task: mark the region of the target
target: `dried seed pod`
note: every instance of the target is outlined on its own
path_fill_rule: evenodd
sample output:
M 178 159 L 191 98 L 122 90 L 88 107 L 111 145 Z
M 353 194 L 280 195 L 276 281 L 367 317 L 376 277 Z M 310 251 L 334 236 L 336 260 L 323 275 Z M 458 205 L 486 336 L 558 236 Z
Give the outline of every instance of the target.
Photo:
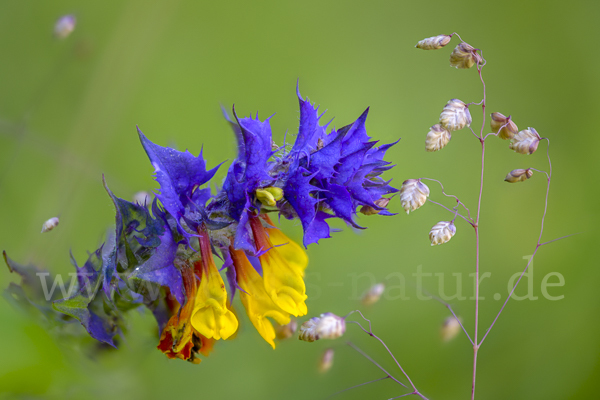
M 319 335 L 317 332 L 317 326 L 321 318 L 313 317 L 302 324 L 299 329 L 299 339 L 305 341 L 309 342 L 313 342 L 319 339 Z
M 434 225 L 431 230 L 429 234 L 430 241 L 432 246 L 442 244 L 447 242 L 454 236 L 456 232 L 456 228 L 453 222 L 449 221 L 442 221 Z
M 364 305 L 371 305 L 377 302 L 381 297 L 385 290 L 385 285 L 381 282 L 370 287 L 363 295 L 361 300 Z
M 430 192 L 428 187 L 418 179 L 410 179 L 403 182 L 400 192 L 400 198 L 401 204 L 408 215 L 410 211 L 414 211 L 419 208 L 425 203 Z
M 512 183 L 522 182 L 532 177 L 533 173 L 533 170 L 529 169 L 515 169 L 508 173 L 505 179 L 505 181 Z
M 288 324 L 284 325 L 281 325 L 275 324 L 274 330 L 275 329 L 277 339 L 282 340 L 287 339 L 293 336 L 296 331 L 297 327 L 297 323 L 295 320 L 291 320 Z
M 451 138 L 450 132 L 439 124 L 436 124 L 430 128 L 426 138 L 426 151 L 430 152 L 434 152 L 439 150 L 446 146 L 449 142 Z
M 500 138 L 504 140 L 512 139 L 518 132 L 518 128 L 516 124 L 511 119 L 498 112 L 491 113 L 491 120 L 490 124 L 491 126 L 492 132 L 497 133 Z
M 472 46 L 464 42 L 462 42 L 454 49 L 450 56 L 450 65 L 454 67 L 462 69 L 466 69 L 470 68 L 477 63 L 482 63 L 483 59 Z
M 319 371 L 323 373 L 324 373 L 330 370 L 333 365 L 334 355 L 334 350 L 331 348 L 327 348 L 323 353 L 320 359 L 319 364 Z
M 466 126 L 470 126 L 472 119 L 470 113 L 466 104 L 458 99 L 451 99 L 444 107 L 440 117 L 440 122 L 441 126 L 451 132 L 457 130 L 464 128 Z
M 76 24 L 76 18 L 72 15 L 66 15 L 59 18 L 56 23 L 54 27 L 54 35 L 60 39 L 64 39 L 70 35 L 74 31 Z
M 427 50 L 439 49 L 445 46 L 449 43 L 451 39 L 451 35 L 437 35 L 439 36 L 430 37 L 422 40 L 417 43 L 415 47 L 420 49 Z
M 460 322 L 459 324 L 460 317 L 458 321 L 454 316 L 449 316 L 451 317 L 446 318 L 442 326 L 440 334 L 443 341 L 447 342 L 455 338 L 459 333 L 461 329 Z
M 520 154 L 531 154 L 535 152 L 540 142 L 541 138 L 535 129 L 530 127 L 517 133 L 512 139 L 510 143 L 509 148 Z
M 346 327 L 345 320 L 342 318 L 332 313 L 326 313 L 321 315 L 319 322 L 317 323 L 316 330 L 318 338 L 329 339 L 336 339 L 340 337 L 344 334 Z
M 41 232 L 42 233 L 48 232 L 54 229 L 59 223 L 59 218 L 57 217 L 53 217 L 44 222 Z

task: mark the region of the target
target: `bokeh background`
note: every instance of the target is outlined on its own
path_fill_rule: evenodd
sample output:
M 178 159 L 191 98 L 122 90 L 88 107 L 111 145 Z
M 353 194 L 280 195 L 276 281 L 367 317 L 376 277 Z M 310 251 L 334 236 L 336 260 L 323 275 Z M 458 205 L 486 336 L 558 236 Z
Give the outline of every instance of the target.
M 136 123 L 153 142 L 199 152 L 202 145 L 210 166 L 235 157 L 234 140 L 219 110 L 235 103 L 239 115 L 271 116 L 276 140 L 297 131 L 299 113 L 294 89 L 298 78 L 302 94 L 321 105 L 338 128 L 351 122 L 370 105 L 367 127 L 371 136 L 386 143 L 403 138 L 387 155 L 397 166 L 387 174 L 399 186 L 404 179 L 427 176 L 442 180 L 449 191 L 474 208 L 478 187 L 479 144 L 468 131 L 456 131 L 449 146 L 437 154 L 424 152 L 424 137 L 448 99 L 481 100 L 481 87 L 475 70 L 455 70 L 447 62 L 455 40 L 444 50 L 426 52 L 413 48 L 421 38 L 456 31 L 468 42 L 484 51 L 489 110 L 511 114 L 521 129 L 531 126 L 550 139 L 554 168 L 544 240 L 574 233 L 583 233 L 542 248 L 535 260 L 531 285 L 538 300 L 511 301 L 479 353 L 477 398 L 486 399 L 596 399 L 600 383 L 598 228 L 598 93 L 600 89 L 597 44 L 600 3 L 592 1 L 425 2 L 303 1 L 68 1 L 2 0 L 0 8 L 0 244 L 15 261 L 34 263 L 57 273 L 70 273 L 69 250 L 81 261 L 101 243 L 115 216 L 101 182 L 102 173 L 117 196 L 129 199 L 136 191 L 156 189 L 151 167 L 136 137 Z M 352 340 L 397 376 L 401 376 L 380 345 L 351 325 L 345 337 L 335 342 L 284 341 L 273 352 L 243 316 L 241 332 L 235 340 L 221 344 L 200 366 L 169 360 L 155 348 L 157 341 L 153 318 L 147 313 L 131 313 L 128 332 L 119 350 L 96 353 L 47 331 L 38 319 L 13 308 L 0 299 L 0 398 L 128 399 L 173 398 L 322 399 L 337 391 L 382 376 L 378 369 L 343 343 Z M 446 274 L 446 293 L 455 292 L 452 273 L 462 273 L 463 293 L 473 296 L 474 236 L 469 226 L 458 220 L 457 234 L 449 244 L 432 248 L 426 236 L 433 223 L 451 218 L 447 211 L 430 204 L 413 214 L 359 219 L 369 229 L 356 233 L 349 228 L 309 248 L 308 293 L 309 317 L 329 311 L 341 314 L 360 307 L 373 322 L 374 331 L 387 342 L 420 390 L 431 399 L 467 399 L 470 393 L 472 348 L 463 334 L 447 344 L 440 340 L 440 326 L 449 313 L 440 303 L 416 299 L 413 274 L 420 265 L 423 272 Z M 532 157 L 511 152 L 506 141 L 489 140 L 481 226 L 483 271 L 492 275 L 482 283 L 481 330 L 488 327 L 502 303 L 493 299 L 495 292 L 506 298 L 509 277 L 526 266 L 523 257 L 533 253 L 543 207 L 545 179 L 539 174 L 525 184 L 509 185 L 502 180 L 510 169 L 532 167 L 547 169 L 543 145 Z M 339 399 L 386 399 L 406 392 L 388 380 L 340 394 Z M 372 280 L 387 283 L 389 290 L 378 304 L 363 308 L 357 298 Z M 541 281 L 548 272 L 561 272 L 566 284 L 549 292 L 564 299 L 552 302 L 541 297 Z M 77 17 L 77 28 L 66 40 L 51 36 L 56 18 L 71 13 Z M 474 301 L 452 302 L 470 332 L 474 328 Z M 321 352 L 329 346 L 336 347 L 335 366 L 325 375 L 316 370 Z M 43 221 L 60 214 L 60 227 L 47 234 L 39 234 Z M 405 275 L 407 300 L 397 299 L 399 282 L 398 273 Z M 18 278 L 0 267 L 1 287 Z M 437 294 L 438 278 L 425 278 L 425 288 Z M 299 240 L 301 228 L 287 222 L 286 231 Z M 472 107 L 475 128 L 481 124 L 481 113 Z M 432 199 L 443 200 L 440 191 L 432 184 Z M 401 211 L 397 199 L 390 204 L 392 210 Z

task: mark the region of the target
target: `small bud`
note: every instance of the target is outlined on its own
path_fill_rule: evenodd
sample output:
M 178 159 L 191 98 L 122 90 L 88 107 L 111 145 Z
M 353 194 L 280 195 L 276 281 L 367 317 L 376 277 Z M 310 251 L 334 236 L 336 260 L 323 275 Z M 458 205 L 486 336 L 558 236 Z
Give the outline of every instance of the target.
M 530 127 L 515 134 L 510 143 L 509 148 L 520 154 L 530 154 L 534 153 L 537 149 L 539 142 L 541 138 L 535 129 Z
M 417 43 L 415 47 L 420 49 L 427 50 L 439 49 L 445 46 L 449 43 L 451 39 L 451 35 L 437 35 L 439 36 L 430 37 L 422 40 Z
M 76 23 L 76 18 L 72 15 L 66 15 L 59 18 L 56 23 L 54 29 L 54 33 L 56 37 L 60 39 L 64 39 L 70 35 L 74 31 Z
M 321 314 L 320 321 L 317 323 L 316 330 L 319 339 L 336 339 L 340 337 L 344 334 L 346 327 L 345 320 L 342 318 L 332 313 Z
M 48 232 L 54 229 L 59 223 L 59 218 L 57 217 L 53 217 L 44 222 L 41 232 L 42 233 Z
M 451 317 L 446 318 L 442 326 L 441 331 L 441 337 L 444 342 L 450 341 L 456 337 L 461 330 L 461 326 L 458 320 L 453 316 L 449 316 Z
M 456 228 L 453 222 L 447 221 L 442 221 L 433 226 L 429 234 L 430 241 L 432 246 L 442 244 L 447 242 L 454 236 L 456 232 Z
M 139 191 L 134 194 L 133 198 L 133 202 L 143 206 L 149 204 L 150 204 L 150 194 L 147 192 L 143 191 Z
M 370 287 L 363 295 L 361 300 L 364 305 L 371 305 L 377 302 L 381 297 L 385 290 L 385 285 L 381 282 Z
M 324 373 L 330 370 L 333 365 L 334 355 L 334 350 L 331 348 L 327 348 L 323 353 L 320 360 L 319 365 L 319 372 Z
M 430 152 L 434 152 L 439 150 L 446 146 L 449 142 L 451 138 L 451 133 L 440 125 L 440 124 L 436 124 L 430 128 L 426 138 L 426 151 Z
M 257 198 L 263 205 L 270 206 L 275 206 L 277 201 L 281 200 L 283 197 L 283 189 L 276 187 L 268 187 L 266 188 L 262 188 L 256 189 L 255 193 Z
M 360 209 L 359 212 L 365 215 L 372 215 L 377 214 L 382 210 L 379 210 L 367 205 L 363 205 Z M 386 208 L 389 203 L 391 199 L 392 198 L 383 198 L 383 197 L 379 199 L 374 201 L 374 204 L 382 208 Z
M 522 182 L 528 179 L 533 175 L 533 171 L 530 169 L 515 169 L 508 173 L 505 179 L 505 181 L 512 183 Z
M 468 109 L 465 103 L 458 99 L 451 99 L 444 107 L 440 117 L 440 125 L 451 132 L 462 129 L 466 126 L 471 126 L 472 118 Z
M 509 118 L 511 117 L 506 117 L 502 114 L 498 112 L 491 113 L 491 120 L 490 124 L 491 126 L 492 132 L 497 133 L 500 138 L 504 140 L 512 139 L 518 132 L 518 128 L 516 124 Z
M 320 318 L 314 317 L 302 323 L 299 329 L 299 339 L 305 341 L 309 342 L 313 342 L 319 340 L 319 336 L 317 332 L 317 325 L 320 321 Z
M 466 43 L 462 42 L 454 49 L 450 56 L 450 65 L 457 68 L 464 69 L 468 69 L 472 67 L 475 63 L 482 63 L 483 59 L 476 51 L 472 46 Z
M 400 198 L 401 204 L 408 215 L 410 211 L 414 211 L 419 208 L 425 203 L 430 193 L 428 186 L 417 179 L 410 179 L 403 182 L 400 192 Z
M 275 330 L 277 339 L 282 340 L 287 339 L 293 336 L 296 331 L 297 327 L 297 323 L 295 320 L 291 320 L 288 324 L 284 325 L 281 325 L 275 324 Z

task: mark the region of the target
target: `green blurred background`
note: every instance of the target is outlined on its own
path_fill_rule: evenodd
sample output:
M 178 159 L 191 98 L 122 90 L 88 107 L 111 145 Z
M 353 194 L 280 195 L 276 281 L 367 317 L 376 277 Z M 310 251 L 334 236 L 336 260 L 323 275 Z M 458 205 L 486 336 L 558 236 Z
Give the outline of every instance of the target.
M 294 86 L 299 78 L 301 92 L 326 110 L 338 128 L 353 121 L 367 106 L 371 107 L 367 127 L 371 136 L 386 143 L 403 137 L 386 157 L 398 165 L 386 175 L 400 185 L 404 179 L 426 176 L 443 180 L 448 190 L 475 208 L 479 167 L 478 143 L 468 131 L 456 132 L 449 146 L 438 154 L 424 152 L 424 137 L 448 99 L 481 100 L 481 87 L 475 70 L 456 70 L 447 65 L 455 40 L 443 50 L 426 52 L 413 48 L 418 39 L 458 31 L 466 42 L 484 50 L 489 110 L 511 114 L 521 129 L 532 126 L 551 139 L 554 174 L 544 240 L 578 232 L 584 233 L 542 248 L 534 263 L 533 289 L 538 301 L 511 301 L 480 351 L 477 394 L 479 399 L 598 399 L 600 372 L 597 224 L 599 54 L 597 50 L 599 2 L 363 1 L 305 2 L 104 1 L 69 1 L 1 0 L 0 7 L 0 185 L 0 245 L 16 261 L 35 263 L 57 273 L 70 273 L 69 248 L 80 261 L 100 244 L 114 219 L 113 207 L 100 182 L 103 173 L 115 195 L 129 199 L 136 191 L 156 189 L 150 166 L 134 132 L 136 123 L 156 143 L 187 148 L 197 154 L 202 146 L 210 166 L 235 156 L 234 140 L 218 106 L 235 104 L 239 115 L 259 112 L 263 119 L 276 112 L 271 124 L 277 141 L 298 128 L 298 109 Z M 273 352 L 243 316 L 240 334 L 231 342 L 219 343 L 213 354 L 198 366 L 166 359 L 158 350 L 153 318 L 148 313 L 131 313 L 128 333 L 119 350 L 94 355 L 55 335 L 2 299 L 0 305 L 0 398 L 177 398 L 320 399 L 344 388 L 383 376 L 377 368 L 342 343 L 350 339 L 395 373 L 389 358 L 376 342 L 351 325 L 344 338 L 334 342 L 285 341 Z M 465 295 L 471 296 L 474 265 L 474 234 L 461 220 L 450 244 L 431 248 L 426 234 L 435 222 L 452 218 L 447 211 L 430 204 L 410 216 L 360 218 L 369 229 L 358 233 L 348 228 L 308 250 L 311 261 L 307 275 L 309 317 L 328 311 L 343 314 L 361 306 L 421 391 L 431 399 L 467 399 L 470 393 L 472 348 L 463 334 L 447 344 L 440 341 L 440 327 L 448 312 L 440 303 L 416 300 L 413 274 L 420 265 L 424 272 L 447 274 L 446 293 L 454 293 L 452 273 L 462 273 Z M 533 253 L 543 206 L 545 179 L 539 174 L 525 184 L 509 185 L 502 180 L 510 169 L 533 167 L 546 169 L 545 146 L 528 158 L 508 150 L 507 142 L 489 140 L 482 218 L 482 270 L 493 274 L 482 284 L 481 329 L 487 328 L 501 305 L 492 295 L 506 296 L 509 277 L 526 266 L 523 257 Z M 389 299 L 397 290 L 370 308 L 362 307 L 356 296 L 369 286 L 370 278 L 355 278 L 366 271 L 374 280 L 399 285 L 389 274 L 403 273 L 409 300 Z M 385 399 L 405 393 L 388 380 L 340 394 L 339 399 Z M 565 276 L 565 287 L 550 288 L 551 295 L 565 295 L 561 301 L 546 301 L 539 290 L 543 276 L 556 271 Z M 55 20 L 68 12 L 77 16 L 77 28 L 62 42 L 51 35 Z M 327 346 L 336 347 L 335 365 L 328 374 L 318 374 L 317 361 Z M 455 301 L 454 306 L 472 333 L 474 301 Z M 39 234 L 43 221 L 58 214 L 62 224 L 50 234 Z M 1 287 L 19 279 L 0 267 Z M 302 232 L 296 224 L 286 223 L 285 231 L 298 240 Z M 425 287 L 436 294 L 439 280 L 425 277 Z M 472 107 L 475 128 L 481 124 L 481 113 Z M 442 200 L 441 192 L 432 184 L 432 200 Z M 401 210 L 396 198 L 390 209 Z

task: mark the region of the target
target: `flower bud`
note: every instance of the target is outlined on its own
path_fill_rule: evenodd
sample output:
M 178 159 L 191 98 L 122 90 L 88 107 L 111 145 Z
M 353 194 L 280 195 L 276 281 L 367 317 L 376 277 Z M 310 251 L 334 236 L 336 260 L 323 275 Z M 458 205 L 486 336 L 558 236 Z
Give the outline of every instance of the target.
M 414 47 L 426 50 L 439 49 L 445 46 L 449 43 L 451 39 L 451 35 L 437 35 L 439 36 L 430 37 L 422 40 L 417 43 Z
M 467 69 L 472 67 L 476 63 L 482 63 L 482 58 L 476 51 L 472 46 L 466 43 L 462 42 L 454 49 L 450 56 L 450 65 L 457 68 L 463 69 Z
M 509 148 L 520 154 L 530 154 L 534 153 L 537 149 L 539 142 L 541 138 L 535 129 L 530 127 L 515 134 L 510 143 Z
M 462 129 L 466 126 L 470 126 L 472 119 L 469 110 L 465 103 L 458 99 L 451 99 L 444 107 L 440 117 L 440 123 L 442 127 L 451 132 Z
M 385 290 L 385 285 L 381 282 L 370 287 L 363 295 L 361 300 L 364 305 L 371 305 L 377 302 L 381 297 Z
M 379 210 L 367 205 L 363 205 L 360 209 L 359 212 L 365 215 L 372 215 L 377 214 L 382 210 Z M 385 208 L 389 203 L 391 199 L 392 198 L 385 198 L 383 197 L 379 199 L 374 201 L 374 204 L 378 206 L 378 207 Z
M 432 246 L 442 244 L 447 242 L 454 236 L 456 232 L 456 228 L 453 222 L 449 221 L 442 221 L 433 226 L 429 234 L 430 241 Z
M 458 319 L 453 316 L 449 316 L 451 317 L 446 318 L 442 326 L 441 331 L 441 337 L 444 342 L 447 342 L 455 338 L 461 330 L 461 326 Z
M 280 340 L 288 339 L 289 338 L 293 336 L 297 328 L 297 323 L 295 320 L 291 320 L 288 324 L 284 325 L 280 325 L 276 324 L 275 325 L 276 338 Z
M 319 365 L 319 371 L 323 373 L 324 373 L 330 370 L 333 365 L 334 355 L 334 350 L 331 348 L 327 348 L 323 353 L 320 360 Z
M 59 18 L 56 23 L 54 27 L 54 33 L 56 37 L 60 39 L 64 39 L 70 35 L 73 31 L 75 29 L 76 21 L 75 17 L 72 15 L 66 15 Z
M 451 138 L 451 133 L 440 125 L 440 124 L 436 124 L 430 128 L 426 138 L 426 151 L 430 152 L 434 152 L 439 150 L 446 146 L 449 142 Z
M 317 323 L 316 330 L 318 338 L 329 339 L 336 339 L 340 337 L 344 334 L 346 327 L 345 320 L 342 318 L 332 313 L 326 313 L 321 315 L 319 322 Z
M 134 194 L 133 198 L 133 202 L 143 206 L 151 203 L 150 198 L 150 194 L 147 192 L 143 191 L 139 191 Z
M 313 317 L 302 324 L 299 329 L 299 339 L 305 341 L 309 342 L 313 342 L 319 340 L 319 336 L 317 332 L 317 325 L 321 318 Z
M 500 138 L 504 140 L 512 139 L 518 132 L 518 128 L 516 124 L 509 118 L 511 117 L 506 117 L 502 114 L 498 112 L 491 113 L 491 120 L 490 124 L 491 126 L 492 132 L 497 133 Z
M 263 205 L 270 206 L 275 206 L 277 201 L 281 200 L 283 197 L 283 189 L 276 187 L 268 187 L 256 189 L 255 193 L 257 198 Z
M 410 211 L 414 211 L 419 208 L 425 203 L 430 193 L 428 186 L 417 179 L 410 179 L 403 182 L 400 192 L 400 198 L 401 204 L 408 215 Z
M 505 179 L 505 181 L 512 183 L 522 182 L 530 178 L 533 174 L 533 170 L 529 169 L 515 169 L 508 173 Z
M 59 218 L 57 217 L 53 217 L 44 222 L 41 232 L 42 233 L 48 232 L 54 229 L 59 223 Z

